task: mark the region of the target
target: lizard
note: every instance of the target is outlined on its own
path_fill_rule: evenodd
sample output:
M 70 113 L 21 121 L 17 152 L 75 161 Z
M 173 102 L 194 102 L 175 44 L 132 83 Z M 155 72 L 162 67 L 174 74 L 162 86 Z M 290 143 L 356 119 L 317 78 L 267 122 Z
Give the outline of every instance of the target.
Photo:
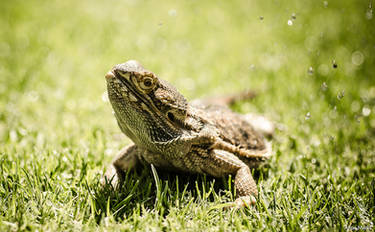
M 121 183 L 126 172 L 142 163 L 151 164 L 160 169 L 188 173 L 206 174 L 215 177 L 235 175 L 234 184 L 238 196 L 233 203 L 234 206 L 241 207 L 254 205 L 258 196 L 257 186 L 251 174 L 251 169 L 257 167 L 271 156 L 271 145 L 266 139 L 263 132 L 252 125 L 258 120 L 231 111 L 229 107 L 217 104 L 213 105 L 205 101 L 193 101 L 189 103 L 183 95 L 178 92 L 176 88 L 150 71 L 146 69 L 138 62 L 134 60 L 130 60 L 124 63 L 116 65 L 105 75 L 108 97 L 111 104 L 119 127 L 124 134 L 134 142 L 122 149 L 108 168 L 104 175 L 102 181 L 117 186 Z

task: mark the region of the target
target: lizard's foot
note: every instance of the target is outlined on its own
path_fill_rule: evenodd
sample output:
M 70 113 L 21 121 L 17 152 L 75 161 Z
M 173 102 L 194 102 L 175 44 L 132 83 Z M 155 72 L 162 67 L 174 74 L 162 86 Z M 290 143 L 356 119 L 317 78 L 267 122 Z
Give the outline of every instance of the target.
M 100 181 L 101 185 L 103 186 L 107 185 L 111 185 L 113 188 L 118 189 L 121 185 L 121 177 L 120 177 L 118 172 L 115 167 L 114 167 L 111 165 L 104 175 L 102 177 Z
M 256 204 L 256 200 L 255 197 L 250 195 L 251 196 L 242 196 L 236 199 L 234 203 L 236 208 L 241 208 L 253 206 Z
M 126 172 L 138 164 L 138 153 L 140 152 L 137 146 L 133 144 L 131 144 L 121 150 L 112 163 L 108 168 L 106 172 L 100 181 L 103 186 L 107 184 L 113 185 L 112 186 L 116 189 L 117 189 L 122 186 L 121 185 L 123 181 L 125 176 L 125 172 Z
M 216 139 L 217 141 L 218 134 L 215 128 L 213 128 L 210 126 L 205 126 L 200 132 L 195 134 L 194 137 L 192 137 L 190 141 L 194 144 L 210 144 L 215 143 Z

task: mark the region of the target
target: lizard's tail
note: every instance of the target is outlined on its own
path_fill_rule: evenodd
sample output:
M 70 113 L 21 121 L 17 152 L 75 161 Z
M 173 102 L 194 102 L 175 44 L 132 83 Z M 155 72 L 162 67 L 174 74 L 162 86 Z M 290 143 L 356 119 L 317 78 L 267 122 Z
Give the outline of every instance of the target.
M 238 93 L 225 96 L 221 96 L 205 98 L 197 100 L 194 100 L 194 104 L 195 103 L 206 105 L 216 105 L 229 106 L 233 105 L 237 102 L 241 101 L 248 100 L 255 98 L 257 95 L 257 93 L 251 90 L 246 90 Z

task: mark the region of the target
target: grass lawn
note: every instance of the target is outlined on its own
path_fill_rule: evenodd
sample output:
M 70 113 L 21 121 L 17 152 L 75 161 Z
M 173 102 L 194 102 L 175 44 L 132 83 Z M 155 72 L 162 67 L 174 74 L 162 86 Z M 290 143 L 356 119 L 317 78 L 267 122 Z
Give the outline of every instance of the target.
M 118 1 L 113 0 L 103 1 L 91 0 L 73 1 L 14 0 L 0 2 L 0 231 L 135 231 L 200 231 L 267 230 L 317 231 L 326 230 L 373 231 L 375 227 L 375 20 L 373 1 L 338 0 L 316 1 L 281 0 L 249 1 L 146 1 L 140 0 Z M 256 99 L 235 104 L 233 110 L 243 113 L 255 112 L 263 114 L 277 123 L 278 127 L 273 142 L 273 155 L 269 162 L 254 173 L 258 184 L 259 198 L 254 209 L 226 210 L 222 206 L 235 198 L 233 177 L 214 179 L 208 176 L 189 176 L 152 170 L 148 167 L 130 172 L 121 191 L 115 192 L 109 187 L 100 188 L 99 180 L 104 170 L 118 150 L 131 142 L 121 134 L 106 96 L 105 73 L 114 65 L 130 59 L 139 60 L 145 67 L 172 83 L 189 99 L 238 92 L 245 89 L 254 89 L 260 93 Z

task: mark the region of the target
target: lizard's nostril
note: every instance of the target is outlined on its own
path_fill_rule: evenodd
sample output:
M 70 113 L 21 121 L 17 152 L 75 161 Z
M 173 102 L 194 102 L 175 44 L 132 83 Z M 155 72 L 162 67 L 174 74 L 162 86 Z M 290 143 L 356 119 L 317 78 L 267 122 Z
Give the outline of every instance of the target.
M 106 79 L 114 78 L 115 77 L 112 71 L 109 71 L 105 76 Z

